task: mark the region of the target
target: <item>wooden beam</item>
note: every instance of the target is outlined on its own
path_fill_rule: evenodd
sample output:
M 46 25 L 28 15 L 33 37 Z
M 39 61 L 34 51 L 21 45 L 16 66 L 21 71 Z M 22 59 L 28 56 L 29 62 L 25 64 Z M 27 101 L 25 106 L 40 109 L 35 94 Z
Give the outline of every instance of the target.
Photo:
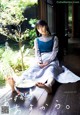
M 46 1 L 44 0 L 38 0 L 38 15 L 39 19 L 42 19 L 46 21 L 47 20 L 46 15 L 47 15 L 46 6 Z

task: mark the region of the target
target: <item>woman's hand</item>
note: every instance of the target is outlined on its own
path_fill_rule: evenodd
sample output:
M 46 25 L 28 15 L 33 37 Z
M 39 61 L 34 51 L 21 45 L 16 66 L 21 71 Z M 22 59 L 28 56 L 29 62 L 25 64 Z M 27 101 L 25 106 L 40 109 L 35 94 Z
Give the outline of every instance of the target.
M 44 62 L 46 63 L 38 63 L 38 65 L 42 68 L 48 65 L 48 62 Z

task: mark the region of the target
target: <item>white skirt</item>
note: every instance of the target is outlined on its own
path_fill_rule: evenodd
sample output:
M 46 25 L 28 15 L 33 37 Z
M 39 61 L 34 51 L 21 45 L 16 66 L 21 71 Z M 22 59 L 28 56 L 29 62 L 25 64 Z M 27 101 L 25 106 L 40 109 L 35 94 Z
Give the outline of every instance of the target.
M 41 68 L 37 65 L 36 61 L 33 60 L 33 64 L 28 70 L 24 71 L 22 75 L 19 77 L 15 76 L 14 79 L 16 82 L 20 82 L 21 80 L 26 79 L 34 80 L 36 82 L 40 82 L 45 83 L 47 80 L 47 84 L 48 86 L 52 86 L 52 84 L 53 84 L 55 80 L 60 83 L 71 83 L 76 82 L 80 80 L 80 77 L 76 75 L 68 69 L 66 67 L 62 66 L 62 68 L 59 64 L 59 61 L 57 60 L 53 61 L 47 66 L 43 68 Z M 49 56 L 50 56 L 51 53 L 44 53 L 43 55 L 42 53 L 42 58 L 43 62 L 47 61 Z

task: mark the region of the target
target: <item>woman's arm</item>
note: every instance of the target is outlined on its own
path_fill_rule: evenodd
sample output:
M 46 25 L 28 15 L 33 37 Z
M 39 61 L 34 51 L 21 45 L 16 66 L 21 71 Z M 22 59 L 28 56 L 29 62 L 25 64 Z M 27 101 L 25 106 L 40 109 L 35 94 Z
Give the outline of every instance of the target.
M 56 35 L 54 38 L 54 39 L 52 52 L 49 58 L 48 63 L 49 63 L 55 59 L 57 55 L 58 51 L 58 39 Z

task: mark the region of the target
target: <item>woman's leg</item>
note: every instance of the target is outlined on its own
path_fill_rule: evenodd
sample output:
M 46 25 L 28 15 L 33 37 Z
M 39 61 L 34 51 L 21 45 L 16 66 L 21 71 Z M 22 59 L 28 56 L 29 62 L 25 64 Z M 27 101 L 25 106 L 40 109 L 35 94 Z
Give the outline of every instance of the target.
M 53 93 L 52 92 L 52 87 L 49 86 L 44 83 L 39 82 L 35 84 L 37 85 L 35 86 L 39 86 L 37 87 L 45 89 L 48 93 L 49 94 Z
M 11 78 L 11 76 L 7 76 L 5 79 L 6 81 L 10 86 L 12 90 L 12 92 L 15 91 L 15 83 L 19 83 L 23 78 L 22 76 L 18 76 L 14 74 Z
M 40 82 L 39 82 L 35 85 L 41 88 L 44 88 L 48 93 L 52 93 L 52 86 L 55 80 L 54 79 L 53 70 L 52 72 L 53 68 L 51 65 L 48 69 L 47 67 L 47 70 L 45 70 L 44 74 L 45 75 L 41 76 L 45 78 L 44 80 L 48 81 L 46 82 L 48 83 L 44 83 L 44 81 Z M 43 79 L 43 78 L 42 78 L 42 79 Z
M 10 86 L 12 90 L 12 92 L 15 91 L 14 86 L 15 86 L 15 82 L 13 78 L 9 77 L 7 77 L 6 80 Z

